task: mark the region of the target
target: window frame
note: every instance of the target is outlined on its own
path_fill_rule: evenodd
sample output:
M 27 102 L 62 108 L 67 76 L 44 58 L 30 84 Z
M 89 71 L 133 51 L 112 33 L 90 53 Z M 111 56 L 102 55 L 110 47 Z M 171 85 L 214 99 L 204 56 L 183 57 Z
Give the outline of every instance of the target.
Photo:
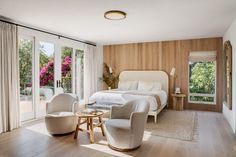
M 190 61 L 188 61 L 188 103 L 199 104 L 214 105 L 216 105 L 216 100 L 217 102 L 216 98 L 217 94 L 216 95 L 217 89 L 217 60 L 212 61 L 214 62 L 215 66 L 215 90 L 214 94 L 197 93 L 190 93 L 190 68 L 189 62 L 192 62 Z M 212 102 L 198 101 L 194 101 L 190 100 L 191 95 L 192 96 L 202 96 L 213 97 L 214 99 L 214 101 Z M 208 62 L 206 61 L 192 61 L 194 62 Z

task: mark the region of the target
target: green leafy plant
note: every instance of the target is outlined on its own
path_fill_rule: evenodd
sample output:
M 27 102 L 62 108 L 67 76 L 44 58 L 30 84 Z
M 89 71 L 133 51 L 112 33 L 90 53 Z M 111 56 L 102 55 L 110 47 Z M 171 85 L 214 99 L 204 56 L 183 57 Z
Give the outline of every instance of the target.
M 208 62 L 194 62 L 190 64 L 190 92 L 193 93 L 210 94 L 214 94 L 215 92 L 215 71 L 216 69 L 215 64 L 212 60 L 210 63 L 210 61 Z M 214 102 L 214 97 L 210 96 L 190 96 L 190 100 L 193 101 L 199 101 L 210 102 Z
M 191 65 L 190 90 L 191 93 L 202 93 L 213 94 L 215 90 L 215 66 L 214 62 L 196 62 Z
M 109 87 L 113 88 L 112 89 L 116 88 L 118 83 L 119 77 L 119 75 L 115 74 L 114 69 L 112 73 L 110 71 L 109 66 L 105 63 L 103 63 L 103 77 L 99 79 L 102 81 Z

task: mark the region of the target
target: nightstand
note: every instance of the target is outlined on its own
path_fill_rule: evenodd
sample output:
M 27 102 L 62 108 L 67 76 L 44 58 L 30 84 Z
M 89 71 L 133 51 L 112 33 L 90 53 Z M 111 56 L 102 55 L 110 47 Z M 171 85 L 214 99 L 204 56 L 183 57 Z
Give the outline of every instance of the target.
M 184 98 L 187 96 L 184 94 L 173 94 L 171 95 L 173 99 L 173 109 L 176 110 L 183 110 L 184 108 Z

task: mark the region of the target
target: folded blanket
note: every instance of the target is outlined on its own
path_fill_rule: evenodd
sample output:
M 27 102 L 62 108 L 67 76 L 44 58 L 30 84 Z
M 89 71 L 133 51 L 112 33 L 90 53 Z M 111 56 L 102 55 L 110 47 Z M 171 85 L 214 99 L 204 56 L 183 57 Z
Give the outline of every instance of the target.
M 91 101 L 96 101 L 97 104 L 103 105 L 107 106 L 116 104 L 117 105 L 122 105 L 128 102 L 133 100 L 142 98 L 147 99 L 150 105 L 150 110 L 156 110 L 161 106 L 167 103 L 167 96 L 165 91 L 151 91 L 153 92 L 147 91 L 141 91 L 133 90 L 125 91 L 114 89 L 116 90 L 110 90 L 100 91 L 93 94 L 90 98 Z

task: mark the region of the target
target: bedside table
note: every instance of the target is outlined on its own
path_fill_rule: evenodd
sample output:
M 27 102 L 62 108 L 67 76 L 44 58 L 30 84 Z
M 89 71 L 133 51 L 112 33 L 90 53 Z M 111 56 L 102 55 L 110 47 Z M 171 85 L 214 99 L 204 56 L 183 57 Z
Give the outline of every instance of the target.
M 184 108 L 184 98 L 187 96 L 184 94 L 173 94 L 171 95 L 173 99 L 173 109 L 176 110 L 183 110 Z

